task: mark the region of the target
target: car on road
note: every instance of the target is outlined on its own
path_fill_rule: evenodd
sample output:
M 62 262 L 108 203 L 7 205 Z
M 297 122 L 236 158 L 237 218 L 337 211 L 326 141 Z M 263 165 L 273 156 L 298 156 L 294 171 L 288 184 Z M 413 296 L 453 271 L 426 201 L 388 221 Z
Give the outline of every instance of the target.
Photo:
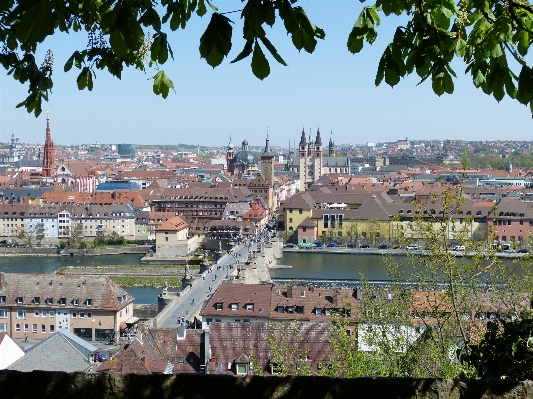
M 316 242 L 314 243 L 315 247 L 322 247 L 323 245 L 323 243 L 321 242 Z
M 509 248 L 504 250 L 501 252 L 508 253 L 516 253 L 516 250 L 511 248 Z
M 366 249 L 370 248 L 370 245 L 366 244 L 362 245 L 361 244 L 360 249 Z
M 103 362 L 108 360 L 107 356 L 100 352 L 94 352 L 93 355 L 93 360 L 96 362 Z
M 458 251 L 460 252 L 465 251 L 465 246 L 461 245 L 456 245 L 455 247 L 454 245 L 453 251 Z
M 326 246 L 329 247 L 337 247 L 337 244 L 335 243 L 330 243 Z
M 388 249 L 388 245 L 386 244 L 382 244 L 377 247 L 379 249 Z
M 521 249 L 516 252 L 521 253 L 528 254 L 529 252 L 529 250 L 527 249 Z
M 352 242 L 351 242 L 347 244 L 347 247 L 350 248 L 356 248 L 356 244 Z
M 417 250 L 420 248 L 416 245 L 409 245 L 405 248 L 408 250 Z
M 295 244 L 291 243 L 287 243 L 285 246 L 288 248 L 292 248 L 296 249 L 299 247 Z

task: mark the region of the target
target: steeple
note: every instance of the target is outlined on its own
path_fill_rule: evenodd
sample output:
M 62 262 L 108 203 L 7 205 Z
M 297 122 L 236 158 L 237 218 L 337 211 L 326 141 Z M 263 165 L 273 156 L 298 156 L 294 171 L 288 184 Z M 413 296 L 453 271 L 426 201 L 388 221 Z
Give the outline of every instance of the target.
M 51 134 L 49 118 L 49 113 L 47 110 L 46 129 L 46 135 L 45 142 L 43 150 L 42 177 L 52 177 L 53 173 L 53 168 L 55 164 L 55 147 L 51 137 Z
M 307 143 L 305 135 L 305 131 L 303 127 L 301 137 L 299 145 L 301 146 L 299 147 L 305 147 Z
M 333 157 L 334 155 L 335 157 L 335 146 L 333 136 L 331 131 L 329 143 L 329 156 Z
M 246 132 L 244 132 L 244 139 L 241 146 L 242 151 L 248 151 L 248 141 L 246 139 Z
M 271 149 L 269 143 L 269 137 L 267 132 L 265 148 L 263 154 L 268 156 L 272 155 Z
M 230 138 L 227 148 L 228 152 L 229 151 L 234 149 L 234 144 L 233 146 L 231 133 L 230 131 Z
M 318 128 L 315 142 L 315 146 L 322 146 L 321 137 L 319 128 Z

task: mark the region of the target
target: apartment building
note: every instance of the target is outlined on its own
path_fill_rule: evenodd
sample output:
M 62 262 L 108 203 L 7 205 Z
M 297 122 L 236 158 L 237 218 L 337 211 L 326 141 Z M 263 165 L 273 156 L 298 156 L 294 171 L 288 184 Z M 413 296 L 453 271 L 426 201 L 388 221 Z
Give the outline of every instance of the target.
M 43 339 L 61 329 L 65 329 L 85 339 L 93 341 L 98 340 L 103 341 L 127 326 L 135 323 L 139 320 L 133 316 L 133 298 L 128 293 L 105 276 L 67 276 L 55 274 L 17 274 L 0 272 L 0 332 L 8 333 L 13 338 Z

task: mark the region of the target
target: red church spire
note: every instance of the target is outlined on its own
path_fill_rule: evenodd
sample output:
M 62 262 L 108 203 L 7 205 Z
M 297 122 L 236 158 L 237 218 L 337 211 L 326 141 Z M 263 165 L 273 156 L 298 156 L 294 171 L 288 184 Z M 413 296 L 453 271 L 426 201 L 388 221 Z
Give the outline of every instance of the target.
M 50 126 L 48 113 L 47 111 L 47 116 L 46 123 L 47 121 L 46 132 L 46 136 L 43 153 L 42 176 L 45 177 L 52 177 L 53 173 L 53 168 L 55 164 L 55 149 L 54 144 L 51 137 Z

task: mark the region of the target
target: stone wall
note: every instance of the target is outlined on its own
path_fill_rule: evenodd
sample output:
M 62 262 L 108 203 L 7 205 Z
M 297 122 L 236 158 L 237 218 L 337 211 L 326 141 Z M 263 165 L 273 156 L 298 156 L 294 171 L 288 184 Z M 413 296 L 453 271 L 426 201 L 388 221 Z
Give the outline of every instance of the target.
M 94 374 L 80 373 L 58 373 L 37 371 L 29 373 L 0 370 L 0 395 L 2 399 L 124 399 L 128 398 L 143 399 L 216 399 L 220 398 L 243 399 L 257 398 L 272 399 L 328 399 L 347 398 L 368 399 L 372 398 L 425 399 L 504 399 L 533 397 L 533 381 L 519 382 L 507 380 L 457 380 L 374 378 L 340 379 L 321 377 L 248 377 L 240 378 L 220 376 L 186 374 L 176 375 Z

